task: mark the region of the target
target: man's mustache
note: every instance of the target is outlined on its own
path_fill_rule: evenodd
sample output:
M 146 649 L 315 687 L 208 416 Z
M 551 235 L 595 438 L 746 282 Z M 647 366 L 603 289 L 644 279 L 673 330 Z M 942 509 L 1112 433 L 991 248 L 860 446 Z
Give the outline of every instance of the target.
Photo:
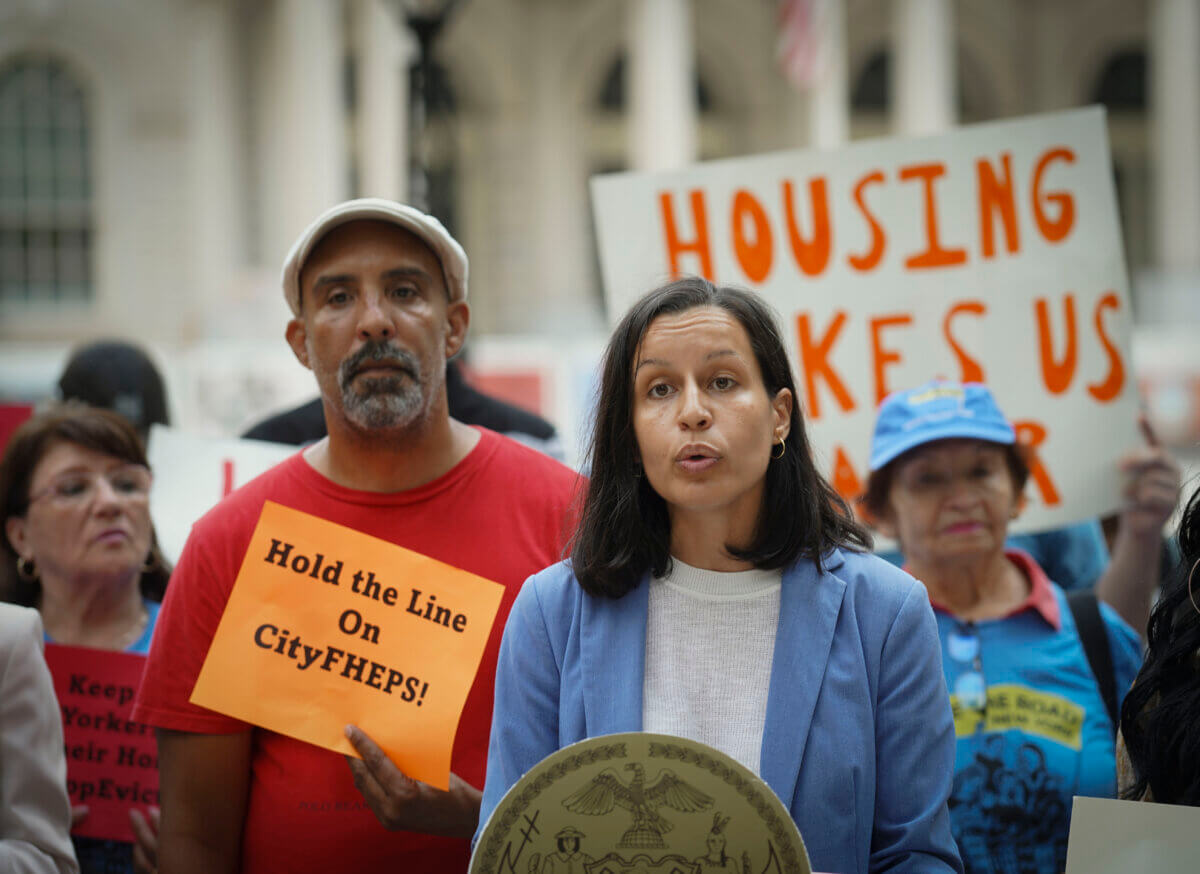
M 339 369 L 342 384 L 346 385 L 361 370 L 370 363 L 386 360 L 394 363 L 398 372 L 403 373 L 415 380 L 419 378 L 420 366 L 415 355 L 391 341 L 385 340 L 369 342 L 343 361 Z

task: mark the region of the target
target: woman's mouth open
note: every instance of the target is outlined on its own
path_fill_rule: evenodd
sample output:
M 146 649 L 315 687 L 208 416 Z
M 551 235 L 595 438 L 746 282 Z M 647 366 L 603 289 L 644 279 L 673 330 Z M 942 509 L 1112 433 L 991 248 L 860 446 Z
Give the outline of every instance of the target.
M 720 456 L 713 448 L 706 446 L 684 446 L 676 456 L 675 461 L 676 465 L 686 472 L 691 473 L 699 473 L 710 469 L 720 461 Z

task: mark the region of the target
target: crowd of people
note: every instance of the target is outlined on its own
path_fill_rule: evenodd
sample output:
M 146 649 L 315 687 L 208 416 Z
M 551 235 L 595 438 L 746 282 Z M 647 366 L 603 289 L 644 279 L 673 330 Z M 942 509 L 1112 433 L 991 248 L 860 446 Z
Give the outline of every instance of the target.
M 289 347 L 315 378 L 319 399 L 249 432 L 303 447 L 285 461 L 226 497 L 196 523 L 175 568 L 158 551 L 148 504 L 152 480 L 143 443 L 149 421 L 166 421 L 165 400 L 129 401 L 130 392 L 74 391 L 125 353 L 100 353 L 64 373 L 62 403 L 47 406 L 11 436 L 0 463 L 3 520 L 0 603 L 0 870 L 26 872 L 465 872 L 473 841 L 508 790 L 544 757 L 578 740 L 629 730 L 673 734 L 710 744 L 760 776 L 793 815 L 816 871 L 1062 872 L 1074 795 L 1200 805 L 1200 580 L 1200 491 L 1190 499 L 1176 534 L 1164 530 L 1178 500 L 1180 470 L 1146 426 L 1146 445 L 1122 462 L 1126 500 L 1112 526 L 1111 555 L 1100 553 L 1098 520 L 1019 545 L 1008 534 L 1023 505 L 1030 458 L 986 385 L 935 381 L 891 394 L 877 410 L 868 481 L 858 504 L 847 503 L 818 471 L 777 317 L 757 294 L 686 276 L 644 294 L 617 324 L 604 356 L 586 479 L 553 458 L 554 428 L 470 390 L 450 362 L 465 346 L 470 318 L 467 254 L 434 217 L 393 201 L 361 198 L 318 215 L 287 254 L 282 273 Z M 315 515 L 502 584 L 504 596 L 454 737 L 448 790 L 411 779 L 360 725 L 345 728 L 357 756 L 343 756 L 190 701 L 265 501 Z M 89 811 L 69 803 L 59 708 L 41 651 L 48 644 L 147 654 L 132 718 L 156 729 L 161 805 L 129 812 L 133 842 L 68 836 Z M 878 535 L 898 545 L 900 569 L 872 553 Z M 1057 568 L 1079 554 L 1092 571 L 1059 581 Z M 718 813 L 710 853 L 723 871 L 728 861 Z M 1164 535 L 1180 557 L 1163 568 Z

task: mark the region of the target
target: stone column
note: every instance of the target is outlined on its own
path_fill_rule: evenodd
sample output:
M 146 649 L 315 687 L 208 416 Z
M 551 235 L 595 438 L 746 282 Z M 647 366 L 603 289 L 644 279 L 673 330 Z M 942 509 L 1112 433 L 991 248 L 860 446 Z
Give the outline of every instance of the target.
M 902 135 L 918 135 L 942 132 L 954 125 L 957 117 L 957 78 L 955 30 L 951 0 L 893 0 L 892 80 L 893 130 Z
M 401 19 L 395 6 L 385 0 L 357 0 L 355 7 L 356 80 L 357 100 L 355 133 L 360 193 L 364 196 L 384 197 L 403 201 L 407 193 L 409 157 L 409 131 L 408 114 L 409 68 L 416 50 L 414 39 Z
M 1151 5 L 1150 38 L 1150 106 L 1152 117 L 1152 163 L 1154 202 L 1154 235 L 1158 266 L 1166 273 L 1200 273 L 1200 0 L 1155 0 Z
M 244 130 L 240 117 L 240 84 L 244 71 L 238 43 L 235 4 L 217 0 L 204 0 L 189 6 L 189 86 L 194 135 L 190 139 L 194 215 L 192 223 L 193 285 L 187 297 L 176 299 L 190 314 L 187 321 L 206 330 L 221 330 L 222 315 L 229 312 L 237 290 L 237 274 L 247 260 L 245 176 L 242 147 Z
M 530 18 L 526 55 L 530 60 L 531 77 L 528 83 L 532 116 L 531 157 L 535 172 L 529 173 L 527 195 L 535 206 L 531 224 L 537 246 L 531 269 L 533 281 L 518 293 L 521 307 L 529 314 L 537 312 L 537 318 L 526 317 L 523 332 L 557 336 L 579 335 L 592 330 L 604 330 L 604 322 L 591 287 L 592 254 L 590 246 L 586 111 L 562 83 L 562 71 L 571 68 L 570 47 L 564 46 L 561 34 L 568 32 L 578 11 L 569 4 L 544 4 Z
M 265 15 L 264 49 L 255 119 L 259 129 L 257 163 L 261 187 L 261 256 L 266 266 L 278 266 L 297 235 L 318 213 L 346 197 L 349 188 L 343 91 L 344 48 L 341 4 L 322 0 L 275 0 Z
M 849 140 L 849 117 L 850 101 L 848 77 L 845 0 L 826 0 L 816 6 L 820 13 L 814 24 L 819 29 L 818 68 L 810 97 L 810 145 L 821 148 L 833 148 Z
M 626 91 L 629 116 L 629 155 L 631 168 L 645 171 L 678 168 L 697 159 L 697 117 L 691 0 L 626 0 L 628 35 L 628 52 L 626 70 Z

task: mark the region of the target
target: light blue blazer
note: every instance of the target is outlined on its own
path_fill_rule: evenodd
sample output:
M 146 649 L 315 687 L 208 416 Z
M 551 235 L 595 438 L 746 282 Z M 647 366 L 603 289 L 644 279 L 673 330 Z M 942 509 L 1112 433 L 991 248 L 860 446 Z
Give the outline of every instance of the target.
M 844 873 L 963 871 L 950 828 L 946 804 L 953 775 L 955 743 L 950 707 L 942 673 L 936 624 L 924 588 L 904 572 L 871 555 L 834 550 L 821 573 L 805 559 L 784 571 L 759 773 L 789 808 L 804 838 L 815 871 Z M 566 563 L 559 563 L 530 578 L 519 593 L 506 625 L 499 657 L 487 774 L 480 819 L 481 828 L 508 789 L 533 765 L 563 746 L 594 736 L 641 730 L 648 582 L 616 600 L 584 594 Z

